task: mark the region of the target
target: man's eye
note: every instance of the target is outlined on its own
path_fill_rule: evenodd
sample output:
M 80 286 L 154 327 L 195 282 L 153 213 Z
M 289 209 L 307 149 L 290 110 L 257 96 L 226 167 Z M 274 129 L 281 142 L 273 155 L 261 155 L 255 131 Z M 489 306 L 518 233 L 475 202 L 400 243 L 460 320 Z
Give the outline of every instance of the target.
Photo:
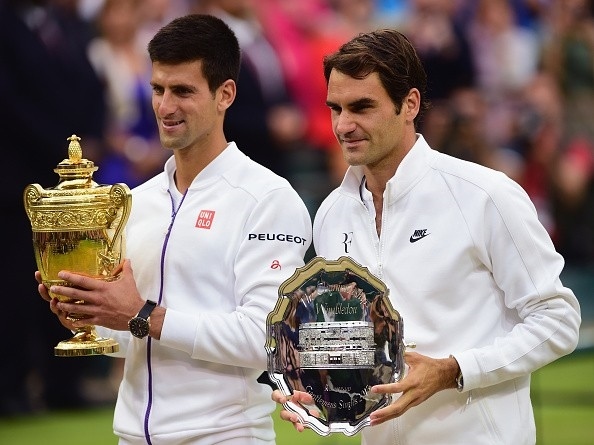
M 180 96 L 186 96 L 192 93 L 192 91 L 188 88 L 175 88 L 172 90 L 175 95 Z

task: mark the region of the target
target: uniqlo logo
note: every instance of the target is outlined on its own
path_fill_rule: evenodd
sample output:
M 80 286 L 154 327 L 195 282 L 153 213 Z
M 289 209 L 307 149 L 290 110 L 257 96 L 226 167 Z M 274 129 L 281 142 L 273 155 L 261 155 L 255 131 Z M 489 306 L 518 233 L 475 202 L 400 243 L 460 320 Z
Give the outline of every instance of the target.
M 195 226 L 198 228 L 206 229 L 210 229 L 215 215 L 215 211 L 209 210 L 201 210 L 199 213 L 197 221 Z

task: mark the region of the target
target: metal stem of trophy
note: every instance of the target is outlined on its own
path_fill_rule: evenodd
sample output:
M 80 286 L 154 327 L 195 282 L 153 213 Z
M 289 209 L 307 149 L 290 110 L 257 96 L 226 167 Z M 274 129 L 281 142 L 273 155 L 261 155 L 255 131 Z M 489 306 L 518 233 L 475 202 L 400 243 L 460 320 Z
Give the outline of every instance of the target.
M 59 279 L 57 273 L 63 269 L 106 281 L 117 280 L 124 249 L 124 228 L 129 216 L 131 207 L 131 193 L 127 185 L 119 183 L 112 185 L 98 185 L 91 177 L 98 168 L 93 162 L 82 158 L 82 148 L 77 135 L 72 135 L 68 139 L 68 159 L 64 159 L 54 170 L 60 177 L 58 184 L 52 188 L 44 189 L 38 184 L 29 184 L 24 191 L 24 207 L 32 225 L 34 254 L 44 285 L 49 289 L 52 285 L 71 286 L 69 282 Z M 71 338 L 58 343 L 54 350 L 56 356 L 85 356 L 118 352 L 119 346 L 115 340 L 98 336 L 94 326 L 88 325 L 76 330 Z M 70 313 L 70 319 L 83 320 L 83 315 Z M 69 301 L 64 297 L 50 292 L 51 296 L 62 301 Z

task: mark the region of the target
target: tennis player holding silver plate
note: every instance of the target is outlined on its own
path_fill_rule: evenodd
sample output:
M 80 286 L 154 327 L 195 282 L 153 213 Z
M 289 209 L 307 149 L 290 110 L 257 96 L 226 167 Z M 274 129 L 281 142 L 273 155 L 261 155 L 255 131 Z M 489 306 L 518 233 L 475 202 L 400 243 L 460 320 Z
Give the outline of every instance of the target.
M 287 397 L 295 390 L 309 392 L 316 404 L 309 409 L 289 400 L 283 407 L 300 415 L 303 423 L 322 436 L 337 432 L 352 436 L 369 424 L 369 414 L 393 402 L 389 395 L 370 393 L 371 386 L 399 381 L 404 374 L 403 320 L 391 304 L 386 285 L 362 266 L 346 256 L 334 261 L 316 257 L 300 268 L 279 287 L 279 300 L 267 319 L 267 331 L 268 375 L 273 384 Z

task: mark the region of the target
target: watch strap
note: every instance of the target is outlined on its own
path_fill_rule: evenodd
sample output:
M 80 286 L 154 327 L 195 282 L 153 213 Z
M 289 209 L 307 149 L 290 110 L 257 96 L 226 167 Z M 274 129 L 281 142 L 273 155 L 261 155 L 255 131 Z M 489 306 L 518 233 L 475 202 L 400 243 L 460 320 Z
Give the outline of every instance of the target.
M 146 300 L 145 304 L 144 305 L 141 309 L 136 316 L 136 317 L 146 319 L 144 320 L 149 319 L 150 315 L 157 305 L 157 303 L 151 300 Z

